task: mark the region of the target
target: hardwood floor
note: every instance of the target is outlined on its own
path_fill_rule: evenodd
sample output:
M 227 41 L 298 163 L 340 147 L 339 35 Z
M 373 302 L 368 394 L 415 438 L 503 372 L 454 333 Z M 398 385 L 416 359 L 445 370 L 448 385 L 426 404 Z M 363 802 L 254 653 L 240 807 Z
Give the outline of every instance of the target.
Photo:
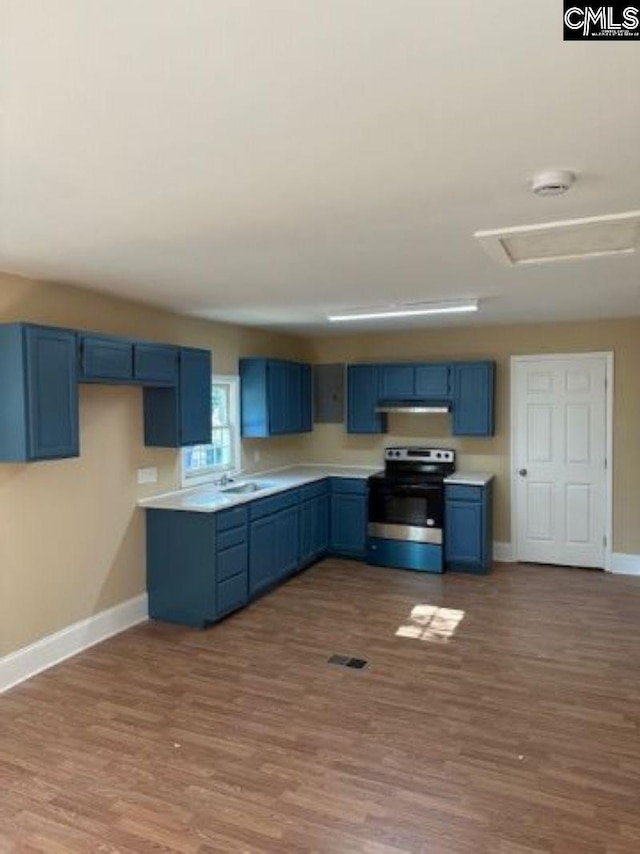
M 489 577 L 429 576 L 328 559 L 215 628 L 201 633 L 159 623 L 139 626 L 31 680 L 0 698 L 0 852 L 289 852 L 472 854 L 629 854 L 640 851 L 640 580 L 587 571 L 499 565 Z M 332 652 L 368 659 L 364 671 L 327 665 Z

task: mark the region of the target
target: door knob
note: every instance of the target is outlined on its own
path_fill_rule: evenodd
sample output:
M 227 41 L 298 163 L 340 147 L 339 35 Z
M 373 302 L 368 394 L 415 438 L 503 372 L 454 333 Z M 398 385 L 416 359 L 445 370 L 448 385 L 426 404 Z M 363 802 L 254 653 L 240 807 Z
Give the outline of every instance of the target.
M 526 468 L 521 468 L 519 471 L 519 475 L 522 477 L 526 477 L 528 473 Z

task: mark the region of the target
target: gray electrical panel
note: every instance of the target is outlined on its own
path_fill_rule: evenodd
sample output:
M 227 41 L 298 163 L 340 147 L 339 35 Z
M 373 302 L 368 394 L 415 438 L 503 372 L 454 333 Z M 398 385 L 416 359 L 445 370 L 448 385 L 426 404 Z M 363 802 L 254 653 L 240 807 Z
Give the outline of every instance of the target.
M 314 388 L 314 423 L 344 423 L 345 407 L 345 364 L 322 364 L 313 366 Z

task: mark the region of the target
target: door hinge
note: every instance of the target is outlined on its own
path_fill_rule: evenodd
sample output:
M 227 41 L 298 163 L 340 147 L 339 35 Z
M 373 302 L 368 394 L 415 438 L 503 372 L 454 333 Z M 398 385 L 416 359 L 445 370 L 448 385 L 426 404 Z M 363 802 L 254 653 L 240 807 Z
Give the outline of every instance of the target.
M 605 470 L 608 469 L 608 460 L 606 456 L 605 455 L 604 462 L 604 466 Z
M 607 537 L 605 534 L 603 537 L 603 545 L 606 549 L 607 543 Z

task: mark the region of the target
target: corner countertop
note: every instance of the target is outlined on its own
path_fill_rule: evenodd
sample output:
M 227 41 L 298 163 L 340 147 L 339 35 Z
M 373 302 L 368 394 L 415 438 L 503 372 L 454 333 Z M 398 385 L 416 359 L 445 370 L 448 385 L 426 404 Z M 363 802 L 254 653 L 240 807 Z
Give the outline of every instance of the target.
M 494 474 L 479 472 L 470 472 L 458 471 L 444 479 L 444 483 L 454 485 L 485 486 L 494 478 Z
M 293 466 L 271 471 L 251 473 L 233 482 L 239 485 L 246 482 L 259 481 L 266 485 L 258 491 L 244 494 L 230 494 L 217 486 L 209 484 L 178 490 L 139 500 L 137 506 L 146 509 L 158 509 L 210 513 L 230 508 L 330 477 L 337 477 L 365 479 L 379 471 L 382 467 L 339 466 L 318 464 Z

